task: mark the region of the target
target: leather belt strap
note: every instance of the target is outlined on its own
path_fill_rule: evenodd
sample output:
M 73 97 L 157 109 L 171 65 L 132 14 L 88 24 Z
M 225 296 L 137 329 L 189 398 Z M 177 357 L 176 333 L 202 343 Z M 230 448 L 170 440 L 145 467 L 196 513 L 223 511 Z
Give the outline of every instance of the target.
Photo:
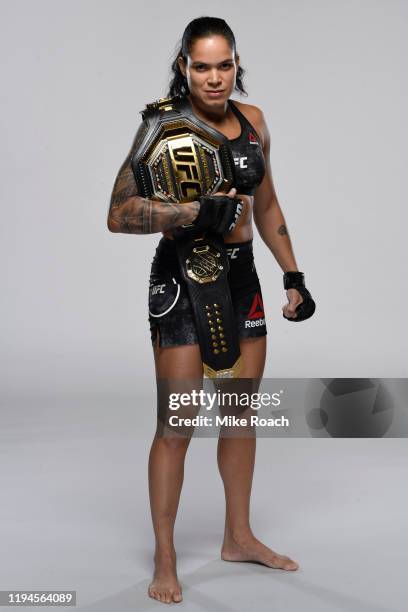
M 194 315 L 203 365 L 203 372 L 210 378 L 227 378 L 238 377 L 242 362 L 237 331 L 234 325 L 235 320 L 228 280 L 229 262 L 227 252 L 222 237 L 216 234 L 208 232 L 198 237 L 184 237 L 176 239 L 176 248 L 182 275 L 187 285 Z

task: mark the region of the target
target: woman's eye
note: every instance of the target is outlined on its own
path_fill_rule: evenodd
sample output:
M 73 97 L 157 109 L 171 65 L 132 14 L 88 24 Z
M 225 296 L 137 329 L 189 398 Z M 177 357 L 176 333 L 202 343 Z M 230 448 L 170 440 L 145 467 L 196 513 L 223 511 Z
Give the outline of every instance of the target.
M 197 70 L 201 71 L 206 69 L 206 66 L 202 65 L 197 65 L 196 68 Z M 223 68 L 227 68 L 228 69 L 232 67 L 232 64 L 228 63 L 225 63 L 221 65 Z

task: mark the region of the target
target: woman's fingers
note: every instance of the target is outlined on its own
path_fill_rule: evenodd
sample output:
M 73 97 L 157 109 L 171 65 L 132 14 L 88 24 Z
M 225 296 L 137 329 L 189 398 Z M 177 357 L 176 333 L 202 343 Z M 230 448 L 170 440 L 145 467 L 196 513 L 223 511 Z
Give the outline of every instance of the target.
M 296 310 L 297 306 L 303 302 L 303 297 L 296 289 L 292 288 L 292 289 L 287 290 L 288 299 L 288 303 L 282 307 L 283 314 L 287 317 L 292 318 L 297 318 Z
M 285 316 L 288 317 L 294 317 L 294 316 L 296 312 L 296 304 L 293 303 L 289 301 L 289 302 L 282 307 L 282 311 Z
M 296 307 L 294 307 L 289 303 L 282 307 L 282 311 L 284 315 L 285 316 L 289 318 L 296 318 L 297 314 L 296 313 Z
M 214 194 L 212 195 L 218 196 L 218 195 L 231 197 L 235 197 L 237 191 L 236 188 L 231 188 L 229 192 L 228 193 L 222 192 L 217 192 Z

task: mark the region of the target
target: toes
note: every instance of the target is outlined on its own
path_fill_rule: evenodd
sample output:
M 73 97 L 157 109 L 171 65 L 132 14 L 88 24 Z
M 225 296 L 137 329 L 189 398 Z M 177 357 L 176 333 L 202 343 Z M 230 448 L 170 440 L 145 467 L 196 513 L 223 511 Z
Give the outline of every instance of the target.
M 290 570 L 294 570 L 298 569 L 299 566 L 297 562 L 294 561 L 288 557 L 284 557 L 284 564 L 282 567 L 285 569 Z
M 172 603 L 173 601 L 177 603 L 182 601 L 182 593 L 177 591 L 173 593 L 163 592 L 159 592 L 153 589 L 154 588 L 149 588 L 148 591 L 149 596 L 163 603 Z
M 288 564 L 287 563 L 286 569 L 293 570 L 297 570 L 298 568 L 299 567 L 297 563 L 293 562 L 292 562 Z
M 158 594 L 153 588 L 149 588 L 148 591 L 148 593 L 150 597 L 155 599 L 159 599 L 159 595 Z
M 182 596 L 182 592 L 178 590 L 174 591 L 171 590 L 167 591 L 160 591 L 156 590 L 153 586 L 149 586 L 148 591 L 148 595 L 152 598 L 157 600 L 163 603 L 170 603 L 174 602 L 177 603 L 181 602 L 183 598 Z
M 278 569 L 290 570 L 294 570 L 298 569 L 299 565 L 294 561 L 289 558 L 289 557 L 281 555 L 274 555 L 271 559 L 272 566 Z
M 299 564 L 295 561 L 291 559 L 288 557 L 284 557 L 286 561 L 286 565 L 287 569 L 295 570 L 299 568 Z

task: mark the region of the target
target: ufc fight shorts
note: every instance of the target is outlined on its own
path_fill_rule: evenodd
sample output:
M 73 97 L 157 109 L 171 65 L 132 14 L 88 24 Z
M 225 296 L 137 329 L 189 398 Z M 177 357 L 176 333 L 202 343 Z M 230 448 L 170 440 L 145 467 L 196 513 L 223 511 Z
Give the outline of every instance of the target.
M 151 339 L 154 346 L 159 332 L 159 347 L 165 347 L 198 343 L 194 318 L 187 286 L 181 275 L 174 240 L 162 237 L 157 247 L 151 268 L 148 303 Z M 249 338 L 267 335 L 261 288 L 254 262 L 252 240 L 239 243 L 226 243 L 230 268 L 228 275 L 237 332 L 240 338 Z

